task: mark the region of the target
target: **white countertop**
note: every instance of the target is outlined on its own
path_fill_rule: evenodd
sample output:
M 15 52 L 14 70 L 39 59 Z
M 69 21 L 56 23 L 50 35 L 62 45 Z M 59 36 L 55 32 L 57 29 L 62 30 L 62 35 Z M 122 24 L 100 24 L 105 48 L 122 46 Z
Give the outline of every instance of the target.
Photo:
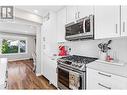
M 86 65 L 87 68 L 89 68 L 97 70 L 104 72 L 113 74 L 118 75 L 124 77 L 126 77 L 127 79 L 127 64 L 122 65 L 120 66 L 108 63 L 98 62 L 99 61 L 96 61 L 92 62 Z

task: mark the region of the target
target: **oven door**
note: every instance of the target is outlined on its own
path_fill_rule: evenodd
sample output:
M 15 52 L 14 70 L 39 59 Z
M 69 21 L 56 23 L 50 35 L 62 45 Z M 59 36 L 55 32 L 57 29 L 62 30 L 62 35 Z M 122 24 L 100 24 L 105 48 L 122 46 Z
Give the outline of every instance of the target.
M 61 89 L 84 89 L 85 88 L 84 85 L 85 87 L 84 83 L 85 85 L 84 81 L 85 83 L 84 77 L 84 73 L 74 72 L 76 71 L 70 70 L 69 69 L 59 66 L 57 67 L 58 75 L 58 88 Z M 73 79 L 78 78 L 79 80 L 75 82 L 75 80 Z
M 69 71 L 66 70 L 60 67 L 57 68 L 58 74 L 58 88 L 61 89 L 69 89 Z

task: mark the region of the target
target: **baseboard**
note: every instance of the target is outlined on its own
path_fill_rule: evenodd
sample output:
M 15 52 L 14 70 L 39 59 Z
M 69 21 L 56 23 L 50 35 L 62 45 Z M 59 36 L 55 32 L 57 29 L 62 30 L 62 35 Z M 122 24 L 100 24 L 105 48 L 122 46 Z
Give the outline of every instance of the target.
M 36 76 L 41 76 L 43 74 L 39 73 L 36 73 Z

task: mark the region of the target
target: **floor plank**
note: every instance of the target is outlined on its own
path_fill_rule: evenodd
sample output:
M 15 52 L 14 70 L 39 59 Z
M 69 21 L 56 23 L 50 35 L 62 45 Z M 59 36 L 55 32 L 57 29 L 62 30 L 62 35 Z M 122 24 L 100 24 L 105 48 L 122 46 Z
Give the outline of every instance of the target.
M 18 61 L 13 61 L 12 63 L 12 61 L 8 63 L 8 89 L 53 89 L 51 90 L 56 89 L 54 86 L 49 84 L 47 79 L 42 76 L 37 77 L 33 71 L 32 69 L 33 67 L 32 60 L 22 60 Z

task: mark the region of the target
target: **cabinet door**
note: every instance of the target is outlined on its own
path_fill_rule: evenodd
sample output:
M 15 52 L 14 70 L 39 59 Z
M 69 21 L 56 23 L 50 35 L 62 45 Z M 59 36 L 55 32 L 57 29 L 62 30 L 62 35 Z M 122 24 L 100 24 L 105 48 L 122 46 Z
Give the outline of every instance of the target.
M 48 70 L 49 64 L 48 66 L 49 63 L 48 58 L 44 53 L 43 58 L 43 71 L 44 69 L 43 74 L 48 80 L 49 78 L 49 73 L 48 75 L 49 70 L 48 72 L 49 68 Z
M 73 22 L 77 19 L 78 19 L 77 8 L 76 6 L 71 6 L 67 7 L 67 24 Z
M 127 89 L 127 78 L 115 75 L 112 75 L 112 89 L 116 89 L 114 90 L 120 89 L 118 90 L 123 90 Z
M 65 38 L 65 31 L 66 17 L 66 8 L 65 8 L 61 10 L 57 13 L 57 41 L 60 42 L 65 42 L 66 41 Z
M 86 84 L 87 82 L 86 89 L 88 89 L 92 90 L 93 88 L 93 90 L 100 89 L 100 87 L 98 85 L 99 79 L 97 75 L 97 71 L 96 71 L 92 69 L 87 68 L 87 72 L 86 76 L 87 74 L 87 79 Z
M 50 72 L 50 81 L 53 85 L 57 87 L 57 71 L 56 73 L 57 65 L 57 61 L 53 59 L 51 59 L 50 62 L 50 67 L 51 65 Z
M 57 74 L 56 70 L 57 66 L 57 61 L 53 59 L 52 59 L 44 53 L 43 54 L 43 66 L 42 64 L 43 68 L 42 67 L 43 71 L 43 74 L 53 85 L 57 87 Z
M 121 6 L 121 36 L 127 36 L 127 6 Z
M 103 89 L 101 90 L 109 90 L 113 88 L 111 87 L 112 85 L 111 81 L 112 82 L 111 74 L 110 74 L 103 72 L 88 68 L 87 69 L 87 89 L 91 89 L 96 90 L 98 89 L 99 90 Z
M 77 6 L 78 10 L 78 18 L 83 18 L 92 14 L 93 14 L 93 6 Z
M 57 44 L 56 46 L 57 41 L 57 37 L 56 24 L 57 24 L 56 21 L 56 13 L 52 12 L 49 13 L 49 18 L 51 18 L 43 23 L 44 28 L 44 32 L 42 36 L 42 39 L 45 39 L 45 42 L 44 40 L 42 44 L 44 45 L 42 46 L 46 48 L 42 49 L 49 55 L 52 55 L 56 53 L 57 53 Z
M 95 27 L 95 39 L 108 38 L 115 37 L 119 37 L 120 35 L 120 7 L 118 6 L 96 6 L 94 7 L 95 13 L 94 12 L 95 16 L 95 23 L 94 21 L 95 25 L 94 23 Z

